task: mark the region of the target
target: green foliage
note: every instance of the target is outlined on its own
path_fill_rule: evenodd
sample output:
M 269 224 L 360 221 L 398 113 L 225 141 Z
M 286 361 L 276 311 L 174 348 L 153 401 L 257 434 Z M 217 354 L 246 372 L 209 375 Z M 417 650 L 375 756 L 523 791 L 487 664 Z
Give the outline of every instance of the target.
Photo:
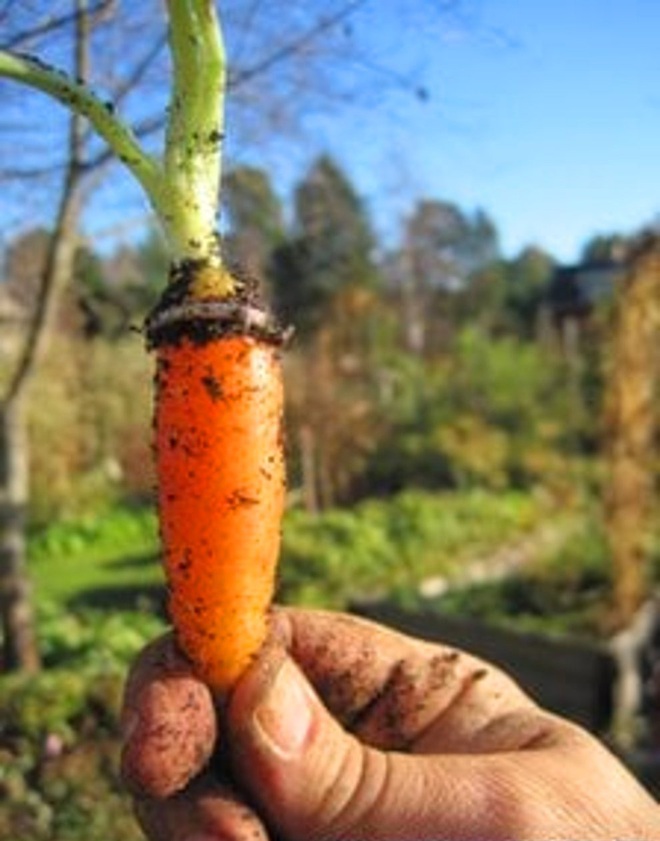
M 88 674 L 120 674 L 135 657 L 146 643 L 164 630 L 164 620 L 150 612 L 120 610 L 115 611 L 83 609 L 65 612 L 54 601 L 40 604 L 38 622 L 40 645 L 45 666 L 49 668 L 70 668 L 74 665 Z
M 95 597 L 99 602 L 110 603 L 124 593 L 128 604 L 153 604 L 155 589 L 162 585 L 162 575 L 157 558 L 158 546 L 155 514 L 151 508 L 113 508 L 99 514 L 73 520 L 57 522 L 47 528 L 36 530 L 29 536 L 28 551 L 31 571 L 36 583 L 36 594 L 40 603 L 56 601 L 74 602 Z
M 91 611 L 75 615 L 51 604 L 41 610 L 39 628 L 48 669 L 35 676 L 13 675 L 0 678 L 0 837 L 25 841 L 84 841 L 106 841 L 110 838 L 138 841 L 143 838 L 132 815 L 131 805 L 119 779 L 119 720 L 126 670 L 140 649 L 163 629 L 163 623 L 150 616 L 136 613 L 106 614 Z
M 513 493 L 494 495 L 476 491 L 458 495 L 436 495 L 411 490 L 388 500 L 368 500 L 350 510 L 331 510 L 313 518 L 301 511 L 290 511 L 285 524 L 281 569 L 280 596 L 284 602 L 343 607 L 353 598 L 381 596 L 393 590 L 417 584 L 425 577 L 445 573 L 457 567 L 465 557 L 512 538 L 528 529 L 541 515 L 538 505 L 531 497 Z
M 251 232 L 259 234 L 266 246 L 273 248 L 280 243 L 284 235 L 284 223 L 282 207 L 278 198 L 273 189 L 268 173 L 255 167 L 241 166 L 230 171 L 226 174 L 223 184 L 223 199 L 226 204 L 231 228 L 235 235 Z
M 581 251 L 581 259 L 585 262 L 600 263 L 605 263 L 615 260 L 621 259 L 622 254 L 626 254 L 626 250 L 630 248 L 631 242 L 631 237 L 618 233 L 610 233 L 606 234 L 600 233 L 592 236 L 587 242 L 583 244 Z
M 450 356 L 427 360 L 407 354 L 389 355 L 380 363 L 386 365 L 388 387 L 381 401 L 381 419 L 388 428 L 367 467 L 367 485 L 377 491 L 397 490 L 412 485 L 427 487 L 526 487 L 541 482 L 551 484 L 565 481 L 571 456 L 572 433 L 567 418 L 565 379 L 561 361 L 532 344 L 509 337 L 494 338 L 477 328 L 465 328 L 458 336 Z
M 61 336 L 52 342 L 48 357 L 40 367 L 34 384 L 39 400 L 31 401 L 29 422 L 31 437 L 31 521 L 39 523 L 96 512 L 126 496 L 138 498 L 150 495 L 153 479 L 150 443 L 151 390 L 151 361 L 145 353 L 140 340 L 130 336 L 111 344 L 101 338 L 87 342 Z
M 262 285 L 264 297 L 272 301 L 273 292 L 268 274 L 274 253 L 283 243 L 286 237 L 283 207 L 273 187 L 268 173 L 261 169 L 249 166 L 240 166 L 231 170 L 224 178 L 222 195 L 228 223 L 228 229 L 223 238 L 223 251 L 228 262 L 240 276 L 248 276 Z
M 556 263 L 551 256 L 539 248 L 531 246 L 523 249 L 518 256 L 509 262 L 507 266 L 504 306 L 509 315 L 509 327 L 517 334 L 525 338 L 533 338 L 538 328 L 538 318 L 540 307 L 543 302 Z
M 446 461 L 456 484 L 461 487 L 479 485 L 483 487 L 500 488 L 506 486 L 509 449 L 509 441 L 505 432 L 489 424 L 476 414 L 464 414 L 453 418 L 450 422 L 439 427 L 433 439 L 438 449 Z
M 494 339 L 478 330 L 467 328 L 460 334 L 456 347 L 455 377 L 453 381 L 455 401 L 461 406 L 480 413 L 486 419 L 506 431 L 517 433 L 530 427 L 540 416 L 548 414 L 548 401 L 552 398 L 557 386 L 558 372 L 554 370 L 550 359 L 544 357 L 536 346 L 521 342 L 512 337 Z
M 451 591 L 435 600 L 423 600 L 424 608 L 464 617 L 473 617 L 488 623 L 521 629 L 596 638 L 601 636 L 606 623 L 607 596 L 611 581 L 609 553 L 601 524 L 596 517 L 588 516 L 580 525 L 559 547 L 541 556 L 524 570 L 494 582 L 478 584 Z M 422 600 L 409 593 L 403 595 L 408 608 L 422 605 Z
M 104 285 L 102 262 L 98 255 L 91 249 L 87 246 L 80 246 L 76 252 L 74 260 L 74 280 L 79 292 L 83 296 L 94 296 L 102 294 Z
M 378 273 L 373 259 L 374 239 L 370 223 L 361 201 L 347 177 L 330 157 L 322 156 L 313 165 L 296 189 L 295 208 L 296 215 L 293 236 L 273 254 L 272 274 L 276 307 L 287 322 L 295 319 L 295 324 L 305 330 L 317 325 L 335 294 L 348 287 L 376 287 L 378 280 Z
M 509 492 L 493 494 L 475 490 L 464 493 L 440 495 L 410 490 L 391 499 L 369 500 L 349 509 L 332 509 L 315 516 L 296 508 L 287 512 L 284 527 L 279 598 L 286 602 L 344 607 L 356 596 L 380 594 L 456 567 L 466 557 L 507 541 L 531 528 L 542 515 L 543 506 L 530 495 Z M 156 556 L 155 518 L 150 510 L 117 509 L 100 518 L 53 525 L 30 540 L 30 555 L 41 611 L 42 645 L 47 662 L 54 665 L 74 656 L 83 661 L 115 664 L 139 648 L 139 641 L 153 628 L 149 614 L 113 615 L 80 612 L 80 606 L 107 590 L 109 607 L 114 594 L 133 590 L 135 603 L 153 607 L 153 588 L 162 588 L 162 575 Z M 76 606 L 74 612 L 64 615 L 52 606 L 65 601 Z
M 30 558 L 36 562 L 49 562 L 54 557 L 66 557 L 72 560 L 82 557 L 97 557 L 112 554 L 118 555 L 128 551 L 151 548 L 155 545 L 156 521 L 154 511 L 149 508 L 118 508 L 75 520 L 56 522 L 47 528 L 35 531 L 30 540 Z

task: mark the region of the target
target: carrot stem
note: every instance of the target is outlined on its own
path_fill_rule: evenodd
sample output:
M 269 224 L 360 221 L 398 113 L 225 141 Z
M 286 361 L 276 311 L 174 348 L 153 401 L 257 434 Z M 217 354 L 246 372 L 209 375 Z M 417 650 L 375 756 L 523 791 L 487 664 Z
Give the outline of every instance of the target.
M 88 120 L 141 185 L 161 224 L 169 244 L 174 265 L 192 262 L 217 268 L 221 266 L 217 232 L 226 73 L 226 62 L 221 30 L 212 0 L 167 0 L 170 19 L 169 40 L 172 57 L 172 87 L 164 150 L 161 159 L 148 154 L 111 104 L 66 73 L 30 56 L 0 49 L 0 76 L 13 79 L 45 93 Z M 206 278 L 203 295 L 229 296 L 236 290 L 228 272 L 220 271 Z
M 186 259 L 204 259 L 216 264 L 220 263 L 216 232 L 216 219 L 221 171 L 221 151 L 224 132 L 224 93 L 226 85 L 226 63 L 223 41 L 213 2 L 206 0 L 167 0 L 170 19 L 169 38 L 173 67 L 173 76 L 164 162 L 167 186 L 181 198 L 173 202 L 177 235 L 177 250 Z

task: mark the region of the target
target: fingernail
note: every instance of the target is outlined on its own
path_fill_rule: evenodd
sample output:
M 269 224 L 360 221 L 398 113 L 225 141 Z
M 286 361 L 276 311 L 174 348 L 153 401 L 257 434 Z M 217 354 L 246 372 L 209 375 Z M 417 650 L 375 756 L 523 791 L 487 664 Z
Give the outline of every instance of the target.
M 270 750 L 282 758 L 291 758 L 298 754 L 305 743 L 313 717 L 312 701 L 303 677 L 291 662 L 285 660 L 264 698 L 254 711 L 252 724 L 262 740 Z

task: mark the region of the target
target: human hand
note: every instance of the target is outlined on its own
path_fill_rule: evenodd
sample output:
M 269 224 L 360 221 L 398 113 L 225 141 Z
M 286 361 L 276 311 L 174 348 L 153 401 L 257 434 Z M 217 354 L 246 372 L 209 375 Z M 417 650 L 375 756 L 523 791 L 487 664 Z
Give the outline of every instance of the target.
M 167 636 L 146 649 L 129 678 L 125 702 L 126 741 L 123 759 L 124 778 L 135 795 L 136 813 L 148 838 L 157 841 L 262 841 L 268 838 L 385 841 L 416 839 L 555 841 L 610 839 L 660 839 L 660 808 L 613 756 L 584 730 L 540 709 L 511 679 L 494 667 L 464 653 L 404 636 L 372 623 L 341 614 L 279 609 L 274 615 L 271 641 L 237 686 L 222 713 L 219 739 L 214 701 Z

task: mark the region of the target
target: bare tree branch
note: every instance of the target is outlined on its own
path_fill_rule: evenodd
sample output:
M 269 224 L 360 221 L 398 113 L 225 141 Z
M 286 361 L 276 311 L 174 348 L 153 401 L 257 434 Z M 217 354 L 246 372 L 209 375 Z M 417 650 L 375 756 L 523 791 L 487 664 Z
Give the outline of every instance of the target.
M 119 87 L 114 92 L 113 101 L 116 108 L 134 89 L 142 80 L 153 63 L 167 43 L 167 33 L 164 31 L 157 35 L 142 57 L 138 59 L 130 74 L 126 76 Z
M 36 306 L 28 331 L 21 356 L 14 370 L 2 402 L 6 405 L 19 399 L 35 368 L 37 362 L 49 337 L 49 327 L 52 322 L 60 288 L 68 276 L 75 249 L 75 235 L 81 208 L 81 197 L 79 189 L 81 176 L 81 159 L 84 141 L 85 121 L 77 112 L 72 112 L 69 121 L 68 161 L 54 230 L 50 238 Z M 76 0 L 74 59 L 76 77 L 83 80 L 89 75 L 89 53 L 90 22 L 84 0 Z
M 63 161 L 58 162 L 51 162 L 47 165 L 42 167 L 4 167 L 0 168 L 0 182 L 5 181 L 40 180 L 59 171 L 61 172 L 67 164 Z
M 347 19 L 361 6 L 365 4 L 368 0 L 352 0 L 331 15 L 321 17 L 312 27 L 297 37 L 283 44 L 271 53 L 252 66 L 237 72 L 233 77 L 230 72 L 228 84 L 230 90 L 235 89 L 261 75 L 300 51 L 313 42 L 322 34 Z
M 56 17 L 48 17 L 40 24 L 18 32 L 1 44 L 4 49 L 14 50 L 23 48 L 29 42 L 63 28 L 76 22 L 82 15 L 79 11 L 75 10 L 67 14 Z M 115 4 L 115 0 L 101 0 L 87 13 L 93 17 L 100 15 L 110 10 Z M 3 10 L 6 14 L 12 4 L 8 1 Z

